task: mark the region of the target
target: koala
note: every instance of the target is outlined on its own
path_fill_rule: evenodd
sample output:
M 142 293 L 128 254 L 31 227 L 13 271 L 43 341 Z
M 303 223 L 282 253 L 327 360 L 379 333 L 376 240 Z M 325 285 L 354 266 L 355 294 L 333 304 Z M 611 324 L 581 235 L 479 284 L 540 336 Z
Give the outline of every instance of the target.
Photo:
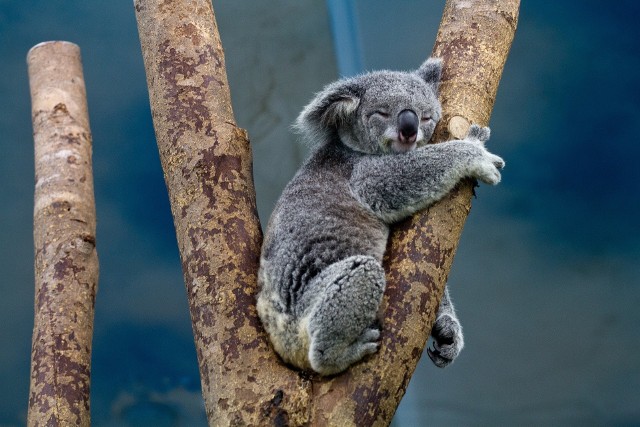
M 286 187 L 276 205 L 267 227 L 261 254 L 258 282 L 257 311 L 275 350 L 287 364 L 323 375 L 339 374 L 354 363 L 378 350 L 380 334 L 378 311 L 385 288 L 385 274 L 381 263 L 388 239 L 390 226 L 441 199 L 463 178 L 470 177 L 489 184 L 498 184 L 505 161 L 486 150 L 483 143 L 489 139 L 490 129 L 472 125 L 465 139 L 427 145 L 441 116 L 441 108 L 437 96 L 442 66 L 440 59 L 430 58 L 413 72 L 378 71 L 340 80 L 328 85 L 303 109 L 294 126 L 313 146 L 312 153 Z M 446 289 L 432 331 L 434 343 L 427 353 L 437 366 L 444 367 L 455 359 L 463 346 L 462 330 Z

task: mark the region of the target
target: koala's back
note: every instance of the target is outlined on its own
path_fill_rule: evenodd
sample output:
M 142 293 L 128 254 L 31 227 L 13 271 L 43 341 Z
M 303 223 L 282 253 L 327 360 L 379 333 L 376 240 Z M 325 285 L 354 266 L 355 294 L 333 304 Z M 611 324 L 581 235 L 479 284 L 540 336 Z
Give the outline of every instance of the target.
M 303 367 L 306 362 L 308 346 L 304 321 L 318 294 L 323 291 L 314 280 L 327 266 L 355 255 L 370 255 L 381 261 L 388 236 L 388 227 L 353 197 L 349 187 L 349 177 L 357 154 L 340 146 L 323 146 L 316 150 L 285 189 L 275 208 L 266 231 L 260 262 L 258 307 L 259 313 L 277 351 L 287 361 Z
M 276 289 L 285 303 L 285 310 L 292 314 L 302 314 L 304 307 L 297 304 L 311 280 L 328 265 L 354 255 L 369 255 L 381 260 L 388 235 L 388 227 L 352 196 L 348 181 L 356 154 L 341 147 L 325 146 L 316 151 L 287 186 L 276 206 L 267 229 L 262 254 L 262 260 L 266 267 L 270 286 Z

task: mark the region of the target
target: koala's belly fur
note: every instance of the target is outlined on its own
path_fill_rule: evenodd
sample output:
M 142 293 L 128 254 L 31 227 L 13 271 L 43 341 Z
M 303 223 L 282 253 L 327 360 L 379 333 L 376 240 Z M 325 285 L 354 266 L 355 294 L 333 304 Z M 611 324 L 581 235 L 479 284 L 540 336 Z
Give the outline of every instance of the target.
M 348 182 L 348 159 L 341 159 L 340 164 L 347 165 L 347 170 L 327 171 L 327 165 L 323 164 L 323 181 L 314 176 L 313 159 L 286 188 L 273 213 L 266 232 L 260 264 L 258 281 L 260 289 L 257 300 L 257 310 L 274 348 L 284 361 L 302 369 L 310 369 L 309 356 L 310 339 L 308 325 L 311 312 L 320 295 L 324 292 L 322 274 L 330 265 L 356 255 L 362 255 L 372 257 L 381 262 L 385 249 L 389 231 L 388 227 L 350 193 Z

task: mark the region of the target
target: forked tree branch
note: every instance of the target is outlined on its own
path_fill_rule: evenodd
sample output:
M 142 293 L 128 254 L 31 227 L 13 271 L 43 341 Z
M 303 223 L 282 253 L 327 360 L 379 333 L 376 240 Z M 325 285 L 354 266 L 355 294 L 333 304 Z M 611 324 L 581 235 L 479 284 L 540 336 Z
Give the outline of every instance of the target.
M 94 308 L 98 277 L 98 260 L 95 245 L 96 226 L 92 169 L 92 147 L 79 46 L 66 42 L 48 42 L 34 46 L 28 55 L 35 147 L 35 174 L 34 240 L 35 248 L 35 315 L 33 336 L 28 421 L 28 426 L 90 425 L 89 394 Z
M 189 302 L 207 414 L 210 425 L 384 425 L 389 424 L 424 348 L 470 205 L 472 183 L 464 183 L 446 199 L 394 229 L 385 262 L 388 282 L 383 305 L 384 325 L 381 352 L 336 377 L 322 378 L 303 374 L 284 366 L 272 350 L 255 311 L 256 279 L 261 239 L 251 169 L 251 154 L 246 132 L 236 126 L 232 111 L 223 52 L 210 0 L 172 1 L 134 0 L 151 101 L 156 136 L 171 202 Z M 433 55 L 445 60 L 441 93 L 444 117 L 437 131 L 437 141 L 463 135 L 470 123 L 488 124 L 500 77 L 516 28 L 519 0 L 447 0 Z

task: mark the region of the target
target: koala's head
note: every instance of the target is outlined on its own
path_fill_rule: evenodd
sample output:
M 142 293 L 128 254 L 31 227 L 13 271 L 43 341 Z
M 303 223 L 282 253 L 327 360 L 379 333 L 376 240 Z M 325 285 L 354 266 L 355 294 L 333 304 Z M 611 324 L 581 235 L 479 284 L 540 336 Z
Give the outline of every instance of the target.
M 429 58 L 417 71 L 409 72 L 379 71 L 337 81 L 329 85 L 307 105 L 296 120 L 295 127 L 311 141 L 339 141 L 356 151 L 373 154 L 392 153 L 402 153 L 413 149 L 417 146 L 428 142 L 441 115 L 441 109 L 437 94 L 441 74 L 442 64 L 441 59 Z

